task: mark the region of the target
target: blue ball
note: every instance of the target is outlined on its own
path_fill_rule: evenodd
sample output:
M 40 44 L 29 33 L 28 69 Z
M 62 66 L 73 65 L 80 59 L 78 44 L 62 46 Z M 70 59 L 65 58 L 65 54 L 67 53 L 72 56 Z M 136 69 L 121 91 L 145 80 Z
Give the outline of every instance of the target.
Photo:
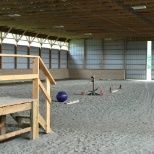
M 56 96 L 56 97 L 59 102 L 63 102 L 66 101 L 68 96 L 66 92 L 62 91 L 58 92 L 58 94 Z

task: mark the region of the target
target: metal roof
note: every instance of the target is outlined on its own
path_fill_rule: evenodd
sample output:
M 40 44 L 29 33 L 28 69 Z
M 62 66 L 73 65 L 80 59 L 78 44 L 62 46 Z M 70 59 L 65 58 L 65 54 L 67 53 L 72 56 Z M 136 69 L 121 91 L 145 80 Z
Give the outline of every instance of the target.
M 34 36 L 51 39 L 64 40 L 74 39 L 93 38 L 98 39 L 102 38 L 107 39 L 140 38 L 154 38 L 154 0 L 0 0 L 0 30 L 6 32 L 14 33 L 23 35 Z M 131 7 L 135 6 L 144 8 L 135 10 Z

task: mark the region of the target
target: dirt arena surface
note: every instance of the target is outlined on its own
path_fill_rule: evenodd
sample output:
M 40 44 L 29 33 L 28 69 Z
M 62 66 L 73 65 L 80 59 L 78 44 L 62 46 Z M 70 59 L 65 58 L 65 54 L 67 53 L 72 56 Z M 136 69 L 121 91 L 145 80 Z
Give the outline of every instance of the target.
M 57 84 L 51 86 L 51 94 L 53 101 L 51 108 L 51 126 L 53 130 L 51 134 L 44 134 L 42 129 L 40 129 L 40 135 L 38 140 L 29 140 L 29 133 L 21 135 L 0 143 L 0 154 L 154 154 L 154 81 L 148 81 L 106 80 L 108 81 L 101 80 L 97 81 L 96 88 L 98 88 L 97 92 L 100 93 L 100 90 L 104 90 L 104 96 L 99 95 L 97 96 L 93 96 L 87 95 L 92 88 L 92 83 L 88 80 L 65 80 L 63 81 L 57 81 Z M 10 84 L 0 84 L 0 97 L 7 97 L 32 98 L 31 83 L 17 84 L 12 83 Z M 68 95 L 68 99 L 66 102 L 78 100 L 80 101 L 75 104 L 66 104 L 58 102 L 57 103 L 56 96 L 59 91 L 65 91 Z M 40 112 L 44 117 L 45 106 L 43 94 L 40 91 Z M 8 114 L 7 118 L 8 122 L 15 123 Z M 119 90 L 113 94 L 109 92 L 110 86 L 112 90 Z M 86 94 L 84 95 L 80 95 L 83 90 Z M 29 114 L 27 111 L 21 114 Z M 122 89 L 118 89 L 121 84 Z M 10 130 L 15 128 L 7 128 Z

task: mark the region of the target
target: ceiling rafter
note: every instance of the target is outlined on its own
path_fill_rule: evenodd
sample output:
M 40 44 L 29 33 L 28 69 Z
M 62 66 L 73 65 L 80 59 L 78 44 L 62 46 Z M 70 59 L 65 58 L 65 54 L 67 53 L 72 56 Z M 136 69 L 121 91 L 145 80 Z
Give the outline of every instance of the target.
M 6 32 L 10 32 L 21 35 L 25 35 L 34 37 L 35 36 L 46 39 L 46 38 L 51 39 L 67 41 L 70 39 L 93 38 L 104 38 L 109 37 L 120 38 L 141 37 L 154 38 L 154 0 L 128 0 L 89 0 L 82 1 L 84 0 L 34 0 L 36 1 L 28 0 L 0 0 L 0 30 Z M 144 10 L 133 10 L 132 6 L 141 6 L 145 5 L 148 8 Z M 91 33 L 91 36 L 83 35 L 86 33 Z M 57 26 L 61 28 L 54 28 Z

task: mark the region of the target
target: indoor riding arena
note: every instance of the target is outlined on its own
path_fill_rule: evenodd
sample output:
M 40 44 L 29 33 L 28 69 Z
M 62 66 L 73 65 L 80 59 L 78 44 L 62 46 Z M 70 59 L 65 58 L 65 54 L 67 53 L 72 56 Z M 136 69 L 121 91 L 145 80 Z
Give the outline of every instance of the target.
M 139 0 L 128 1 L 122 0 L 91 0 L 87 1 L 79 0 L 38 0 L 34 1 L 30 0 L 0 1 L 0 100 L 0 154 L 154 154 L 154 45 L 154 2 L 150 0 L 143 1 Z

